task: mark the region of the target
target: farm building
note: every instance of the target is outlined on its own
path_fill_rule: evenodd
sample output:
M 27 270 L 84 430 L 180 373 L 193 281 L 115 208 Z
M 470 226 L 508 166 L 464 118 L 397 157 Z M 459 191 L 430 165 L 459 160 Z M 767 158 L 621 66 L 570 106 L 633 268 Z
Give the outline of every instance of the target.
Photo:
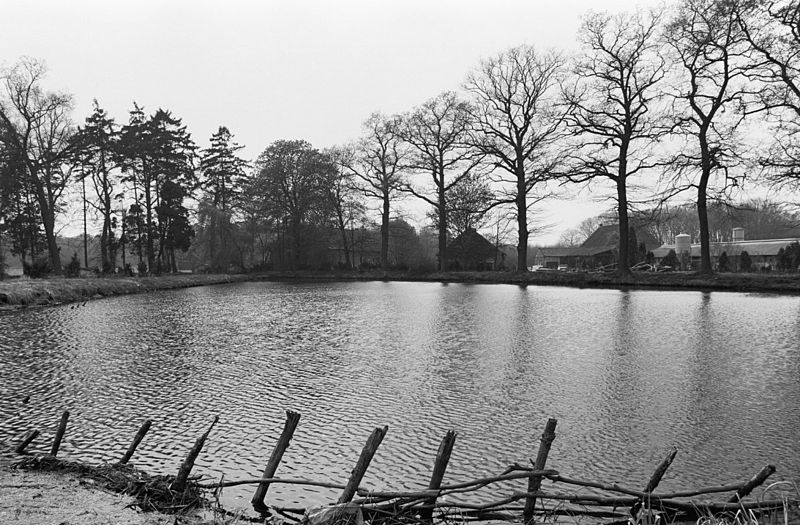
M 475 229 L 469 228 L 452 241 L 447 248 L 450 270 L 465 270 L 478 271 L 497 270 L 505 268 L 505 253 L 481 235 Z
M 778 256 L 780 251 L 793 243 L 800 242 L 800 238 L 746 240 L 744 228 L 734 228 L 732 232 L 732 242 L 712 242 L 709 247 L 713 265 L 717 268 L 720 255 L 725 253 L 729 260 L 732 268 L 738 268 L 740 255 L 745 251 L 749 255 L 753 269 L 764 270 L 770 270 L 778 267 Z M 699 268 L 701 258 L 701 245 L 697 243 L 688 243 L 689 258 L 691 262 L 691 268 Z M 680 250 L 675 246 L 680 244 L 676 240 L 675 244 L 665 244 L 654 250 L 653 255 L 658 263 L 672 250 L 675 250 L 677 255 Z
M 617 263 L 619 240 L 619 227 L 616 223 L 608 225 L 601 225 L 579 247 L 546 247 L 536 249 L 534 253 L 534 264 L 540 266 L 551 268 L 557 268 L 562 265 L 571 268 L 588 269 Z M 659 246 L 659 242 L 644 230 L 634 229 L 638 242 L 644 244 L 645 250 L 652 250 Z

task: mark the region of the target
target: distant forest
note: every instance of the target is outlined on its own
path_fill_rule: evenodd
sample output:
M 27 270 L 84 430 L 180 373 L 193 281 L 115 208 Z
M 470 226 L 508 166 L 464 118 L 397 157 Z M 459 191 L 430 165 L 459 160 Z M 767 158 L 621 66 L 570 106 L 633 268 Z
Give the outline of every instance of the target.
M 279 140 L 267 145 L 256 159 L 243 159 L 233 133 L 222 125 L 203 148 L 197 145 L 180 117 L 163 108 L 150 112 L 134 103 L 124 123 L 118 123 L 98 102 L 79 126 L 72 121 L 73 95 L 45 88 L 46 67 L 37 59 L 23 58 L 0 73 L 0 254 L 7 251 L 37 273 L 61 273 L 66 265 L 92 265 L 111 273 L 121 266 L 149 273 L 175 272 L 180 266 L 205 271 L 379 267 L 425 270 L 449 269 L 448 244 L 461 233 L 476 228 L 495 246 L 514 245 L 516 270 L 527 271 L 529 246 L 539 204 L 580 188 L 609 197 L 613 205 L 606 218 L 592 219 L 562 237 L 564 244 L 575 244 L 595 220 L 619 224 L 619 260 L 633 262 L 635 255 L 627 243 L 631 225 L 647 224 L 659 240 L 668 241 L 677 233 L 689 233 L 701 243 L 701 272 L 712 273 L 709 243 L 726 238 L 732 226 L 745 226 L 751 238 L 796 235 L 797 216 L 787 204 L 754 200 L 743 188 L 766 188 L 793 193 L 800 179 L 797 137 L 800 130 L 800 11 L 796 1 L 684 0 L 668 8 L 615 15 L 592 13 L 585 16 L 577 37 L 583 46 L 573 55 L 521 45 L 479 62 L 466 76 L 459 92 L 446 91 L 399 115 L 370 114 L 357 141 L 322 150 L 303 140 Z M 86 223 L 101 225 L 91 230 L 93 258 L 88 262 L 81 246 L 71 253 L 58 234 L 68 195 L 80 194 Z M 399 199 L 418 199 L 427 206 L 429 226 L 417 231 L 396 214 Z M 629 264 L 619 264 L 619 273 L 629 272 Z

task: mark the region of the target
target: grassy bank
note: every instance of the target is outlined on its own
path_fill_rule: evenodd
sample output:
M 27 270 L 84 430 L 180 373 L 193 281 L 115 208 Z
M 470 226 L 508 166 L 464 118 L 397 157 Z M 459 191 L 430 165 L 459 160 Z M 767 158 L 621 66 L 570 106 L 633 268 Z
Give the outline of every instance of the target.
M 157 290 L 174 289 L 247 280 L 248 276 L 242 275 L 223 275 L 181 274 L 153 277 L 105 277 L 71 278 L 56 277 L 45 279 L 11 279 L 0 281 L 0 306 L 13 307 L 60 304 L 116 295 L 139 293 Z
M 732 291 L 800 294 L 800 274 L 740 274 L 726 273 L 707 276 L 691 273 L 639 273 L 623 278 L 613 274 L 577 272 L 536 272 L 524 274 L 509 272 L 443 272 L 419 274 L 392 271 L 344 272 L 305 272 L 269 272 L 261 274 L 235 275 L 221 275 L 185 274 L 154 277 L 110 277 L 30 279 L 11 279 L 0 282 L 0 307 L 17 307 L 60 304 L 110 296 L 233 282 L 266 280 L 271 281 L 345 281 L 349 280 L 370 281 L 379 280 L 394 281 L 447 282 L 567 286 L 585 288 L 619 288 L 681 290 L 723 290 Z
M 473 283 L 500 283 L 507 284 L 567 286 L 585 288 L 631 288 L 681 290 L 721 290 L 747 292 L 787 293 L 800 294 L 800 274 L 758 273 L 743 274 L 735 273 L 723 273 L 710 276 L 683 272 L 659 273 L 636 273 L 628 278 L 606 273 L 570 272 L 555 271 L 520 274 L 512 272 L 442 272 L 419 274 L 389 271 L 368 271 L 364 272 L 271 272 L 251 277 L 255 279 L 287 281 L 385 280 L 394 281 L 452 282 Z

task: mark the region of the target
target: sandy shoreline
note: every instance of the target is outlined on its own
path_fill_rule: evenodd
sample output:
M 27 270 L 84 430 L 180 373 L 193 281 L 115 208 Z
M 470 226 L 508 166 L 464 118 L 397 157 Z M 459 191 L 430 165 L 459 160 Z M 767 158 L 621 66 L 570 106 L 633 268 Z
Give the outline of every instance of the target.
M 111 524 L 130 525 L 170 525 L 174 523 L 197 523 L 190 521 L 175 520 L 176 517 L 138 511 L 134 505 L 134 498 L 105 491 L 95 485 L 92 480 L 83 479 L 70 473 L 26 471 L 0 467 L 0 523 L 6 524 L 101 525 Z

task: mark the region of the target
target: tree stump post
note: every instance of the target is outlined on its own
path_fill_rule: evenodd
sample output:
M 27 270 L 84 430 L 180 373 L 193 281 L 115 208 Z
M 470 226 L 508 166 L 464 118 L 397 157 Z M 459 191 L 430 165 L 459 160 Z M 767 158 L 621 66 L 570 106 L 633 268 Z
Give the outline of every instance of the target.
M 549 418 L 544 431 L 541 437 L 538 451 L 534 467 L 535 470 L 544 470 L 547 459 L 552 443 L 556 436 L 555 431 L 557 424 L 557 420 L 553 418 Z M 535 508 L 536 496 L 529 495 L 526 499 L 524 510 L 523 519 L 524 523 L 528 524 L 533 522 L 533 516 Z M 542 477 L 537 475 L 529 477 L 527 493 L 534 493 L 539 491 L 541 484 Z
M 641 498 L 631 507 L 630 512 L 631 516 L 636 516 L 650 494 L 656 489 L 667 470 L 671 465 L 678 451 L 677 448 L 673 447 L 664 459 L 657 467 L 644 490 L 645 495 Z
M 445 435 L 440 444 L 435 461 L 431 479 L 428 488 L 430 490 L 439 490 L 450 458 L 457 434 L 454 430 L 450 430 Z M 431 521 L 433 514 L 433 508 L 438 497 L 434 496 L 426 502 L 426 507 L 421 510 L 420 515 L 421 519 L 427 521 Z
M 190 450 L 186 458 L 182 464 L 175 479 L 171 485 L 170 489 L 177 492 L 182 492 L 185 490 L 187 480 L 196 460 L 200 453 L 209 434 L 220 418 L 216 415 L 208 430 L 196 440 L 195 444 Z
M 369 437 L 353 470 L 345 488 L 337 503 L 340 504 L 350 502 L 356 493 L 359 485 L 368 468 L 370 463 L 388 430 L 388 425 L 381 428 L 376 428 Z
M 127 450 L 121 459 L 119 463 L 122 464 L 127 464 L 135 452 L 135 451 L 149 430 L 152 424 L 151 420 L 147 419 L 141 426 Z
M 752 490 L 759 486 L 770 476 L 776 471 L 776 467 L 772 465 L 767 465 L 737 491 L 736 494 L 729 499 L 729 503 L 738 503 L 743 498 L 750 494 Z
M 65 410 L 62 415 L 57 429 L 51 449 L 50 455 L 55 457 L 57 454 L 66 429 L 67 423 L 70 415 L 68 411 Z
M 21 442 L 14 448 L 14 452 L 18 454 L 22 454 L 27 446 L 40 434 L 40 431 L 36 429 L 32 429 L 27 432 L 24 436 Z
M 285 424 L 281 435 L 274 448 L 262 475 L 262 479 L 268 479 L 274 477 L 275 473 L 285 451 L 288 447 L 301 417 L 299 413 L 287 410 Z M 255 510 L 261 513 L 265 512 L 267 508 L 264 502 L 269 486 L 269 482 L 262 482 L 258 486 L 251 502 Z

